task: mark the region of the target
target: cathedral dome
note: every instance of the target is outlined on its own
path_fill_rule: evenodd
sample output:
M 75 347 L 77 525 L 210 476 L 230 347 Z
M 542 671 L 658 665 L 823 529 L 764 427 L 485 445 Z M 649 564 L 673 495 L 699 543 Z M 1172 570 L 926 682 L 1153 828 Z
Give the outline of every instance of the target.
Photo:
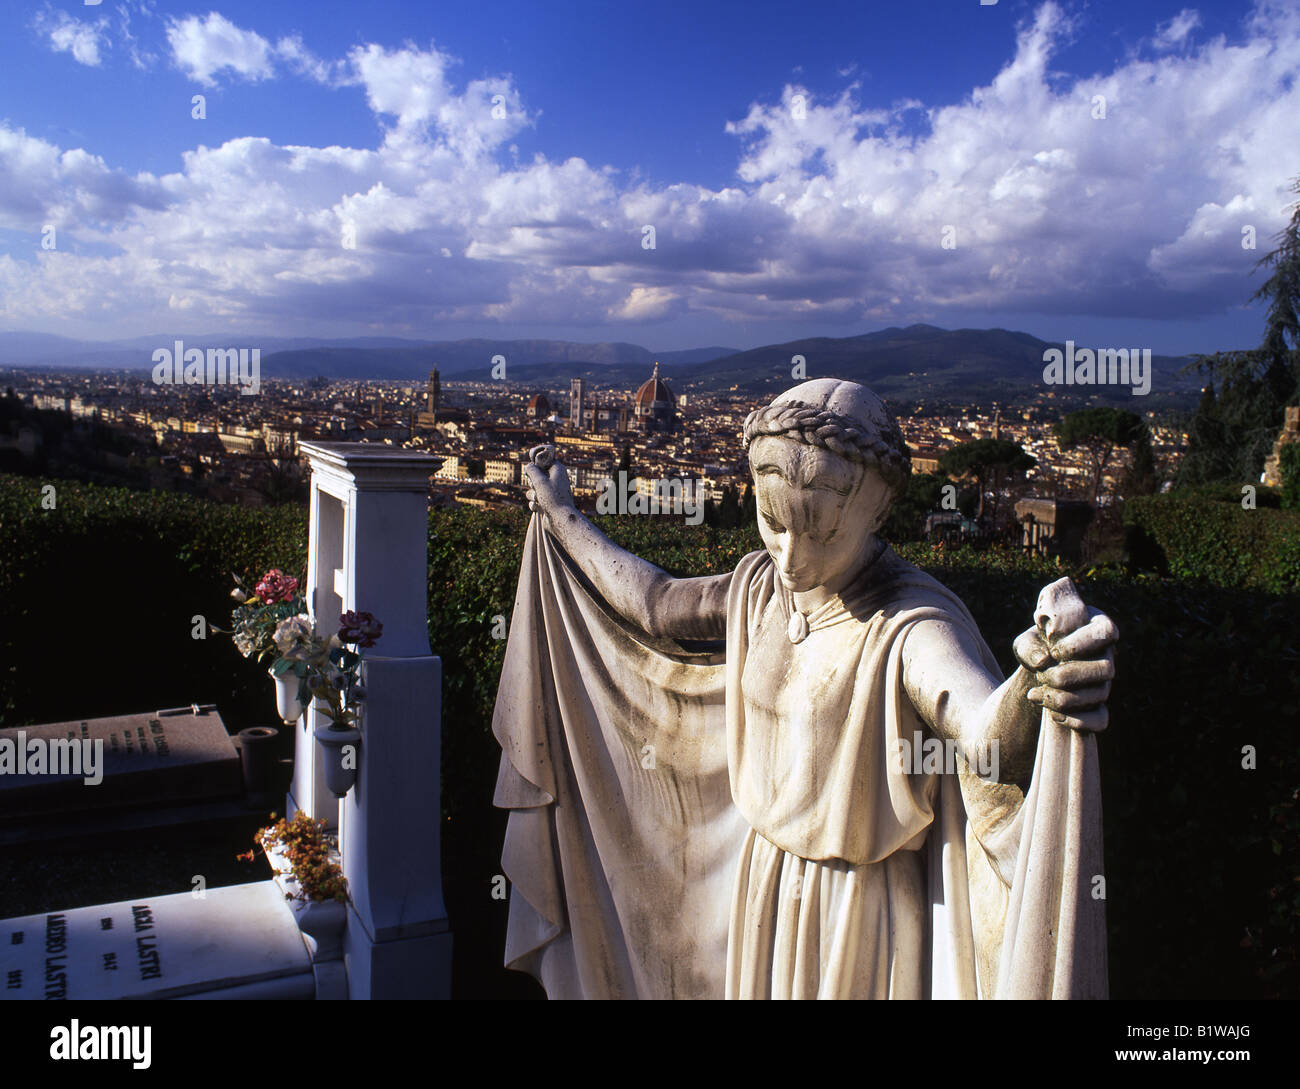
M 672 409 L 675 405 L 675 398 L 672 392 L 666 384 L 659 376 L 659 365 L 656 361 L 653 374 L 639 389 L 635 395 L 634 404 L 638 412 L 647 412 L 657 405 L 662 405 Z
M 659 365 L 656 361 L 652 376 L 638 390 L 634 398 L 633 413 L 635 424 L 641 431 L 677 431 L 676 397 L 659 375 Z

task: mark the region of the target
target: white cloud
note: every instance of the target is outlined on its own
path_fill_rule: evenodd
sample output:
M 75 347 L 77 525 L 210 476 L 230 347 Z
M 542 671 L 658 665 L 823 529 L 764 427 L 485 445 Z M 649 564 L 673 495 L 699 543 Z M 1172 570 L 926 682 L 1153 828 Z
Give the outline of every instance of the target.
M 1159 26 L 1152 42 L 1157 49 L 1166 50 L 1177 48 L 1187 41 L 1190 34 L 1201 22 L 1199 13 L 1192 9 L 1183 9 L 1169 21 Z
M 530 122 L 514 86 L 505 78 L 472 80 L 460 95 L 453 92 L 447 74 L 456 61 L 432 45 L 426 51 L 409 46 L 391 51 L 374 44 L 354 48 L 349 55 L 350 76 L 345 81 L 363 86 L 368 104 L 377 115 L 396 119 L 386 130 L 385 146 L 398 151 L 420 145 L 434 132 L 437 143 L 463 159 L 474 160 L 496 148 Z
M 137 69 L 146 70 L 158 59 L 157 55 L 142 47 L 130 28 L 133 15 L 154 18 L 154 0 L 118 0 L 111 10 L 99 7 L 106 13 L 94 21 L 80 20 L 65 11 L 55 11 L 47 4 L 33 17 L 32 26 L 54 52 L 69 52 L 77 62 L 90 67 L 102 67 L 104 58 L 103 52 L 119 48 Z
M 1152 32 L 1183 47 L 1128 58 L 1106 72 L 1070 79 L 1051 71 L 1052 57 L 1074 29 L 1061 8 L 1045 2 L 1018 34 L 1013 58 L 960 102 L 926 109 L 918 129 L 916 101 L 873 105 L 855 86 L 824 102 L 793 83 L 728 126 L 739 143 L 736 185 L 715 189 L 689 182 L 650 186 L 578 157 L 514 162 L 509 142 L 536 119 L 507 75 L 455 83 L 455 60 L 435 47 L 359 45 L 340 61 L 321 60 L 295 36 L 270 44 L 212 14 L 179 22 L 193 78 L 264 78 L 280 63 L 309 78 L 365 97 L 383 134 L 374 148 L 283 146 L 251 136 L 188 152 L 176 174 L 129 176 L 81 150 L 66 150 L 0 125 L 0 224 L 32 234 L 46 221 L 99 254 L 38 253 L 35 262 L 0 260 L 0 322 L 21 327 L 51 315 L 163 317 L 179 309 L 198 326 L 222 318 L 254 331 L 322 321 L 425 332 L 438 321 L 502 320 L 518 324 L 640 323 L 702 313 L 741 321 L 880 322 L 962 310 L 1194 318 L 1245 302 L 1257 253 L 1241 250 L 1241 227 L 1252 225 L 1264 249 L 1286 215 L 1300 87 L 1300 12 L 1263 4 L 1246 20 L 1240 39 L 1193 43 L 1188 18 Z M 230 32 L 256 39 L 233 65 Z M 956 249 L 941 246 L 947 226 L 955 230 Z M 1098 95 L 1105 97 L 1106 119 L 1093 116 Z
M 47 7 L 35 17 L 34 26 L 47 40 L 52 51 L 70 53 L 76 61 L 87 66 L 96 67 L 101 65 L 101 48 L 109 47 L 107 19 L 101 19 L 95 22 L 84 22 L 71 16 L 65 11 L 52 11 Z
M 133 176 L 108 167 L 101 158 L 80 149 L 61 151 L 54 145 L 0 122 L 0 226 L 31 232 L 48 223 L 64 229 L 98 229 L 104 225 L 123 224 L 138 214 L 159 211 L 167 201 L 158 180 L 146 173 Z
M 664 320 L 684 310 L 678 295 L 670 289 L 662 287 L 633 287 L 624 301 L 610 308 L 610 318 L 616 321 L 644 322 Z
M 216 85 L 215 75 L 226 70 L 245 80 L 254 81 L 270 78 L 273 74 L 273 52 L 269 42 L 256 32 L 239 28 L 219 13 L 211 10 L 206 17 L 192 16 L 168 19 L 166 33 L 174 64 L 191 78 L 206 86 Z
M 275 48 L 276 55 L 286 62 L 287 66 L 296 74 L 320 83 L 328 85 L 335 83 L 339 80 L 338 69 L 344 66 L 339 62 L 330 62 L 317 57 L 303 42 L 301 35 L 293 34 L 280 39 Z
M 131 32 L 131 20 L 133 13 L 149 19 L 154 17 L 153 0 L 122 0 L 115 8 L 118 21 L 117 34 L 120 44 L 124 47 L 133 66 L 142 71 L 151 67 L 158 59 L 157 55 L 141 47 L 137 37 Z

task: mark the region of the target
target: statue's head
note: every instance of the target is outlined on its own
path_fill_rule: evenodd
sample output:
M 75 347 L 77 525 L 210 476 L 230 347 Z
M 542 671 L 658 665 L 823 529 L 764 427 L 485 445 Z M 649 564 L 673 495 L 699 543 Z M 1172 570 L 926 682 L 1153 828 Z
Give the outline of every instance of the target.
M 768 406 L 754 411 L 745 421 L 743 435 L 754 479 L 760 532 L 786 589 L 800 593 L 831 582 L 863 561 L 897 496 L 905 490 L 910 470 L 910 457 L 898 426 L 872 391 L 854 382 L 820 379 L 803 383 L 778 397 Z

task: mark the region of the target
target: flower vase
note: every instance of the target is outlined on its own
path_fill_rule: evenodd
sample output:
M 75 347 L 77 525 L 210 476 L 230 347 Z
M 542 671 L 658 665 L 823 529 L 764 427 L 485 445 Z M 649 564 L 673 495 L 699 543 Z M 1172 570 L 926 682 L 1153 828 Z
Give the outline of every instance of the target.
M 361 732 L 355 728 L 338 729 L 327 725 L 315 728 L 314 736 L 324 749 L 323 763 L 326 785 L 336 797 L 343 798 L 355 783 L 357 775 L 358 755 Z
M 346 905 L 335 900 L 317 901 L 295 899 L 289 902 L 296 921 L 306 938 L 314 962 L 341 959 L 343 935 L 347 917 Z
M 303 713 L 304 707 L 299 697 L 300 678 L 291 670 L 277 676 L 273 671 L 268 671 L 276 685 L 276 702 L 278 713 L 285 723 L 291 725 L 296 723 Z

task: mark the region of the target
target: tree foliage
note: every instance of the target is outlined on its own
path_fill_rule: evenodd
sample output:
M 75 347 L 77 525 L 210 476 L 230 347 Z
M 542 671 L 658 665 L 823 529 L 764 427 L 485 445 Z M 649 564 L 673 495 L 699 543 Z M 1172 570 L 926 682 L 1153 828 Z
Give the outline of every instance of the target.
M 1096 503 L 1106 469 L 1117 447 L 1131 447 L 1145 438 L 1149 444 L 1149 436 L 1143 420 L 1133 412 L 1108 406 L 1095 406 L 1070 413 L 1053 428 L 1059 447 L 1064 450 L 1082 447 L 1088 452 L 1091 498 Z
M 309 483 L 307 474 L 300 462 L 293 438 L 282 434 L 274 436 L 267 441 L 266 458 L 260 467 L 261 471 L 255 478 L 254 489 L 272 504 L 306 501 L 308 495 Z
M 1152 495 L 1158 490 L 1162 482 L 1162 478 L 1157 468 L 1152 447 L 1150 432 L 1144 423 L 1140 433 L 1131 445 L 1132 453 L 1132 462 L 1123 484 L 1123 493 L 1126 497 Z
M 1189 429 L 1188 452 L 1179 469 L 1178 484 L 1189 485 L 1226 480 L 1257 481 L 1283 420 L 1285 405 L 1297 403 L 1300 390 L 1300 202 L 1295 203 L 1289 223 L 1276 237 L 1277 247 L 1258 261 L 1254 267 L 1271 272 L 1251 298 L 1268 302 L 1262 346 L 1253 350 L 1221 352 L 1199 357 L 1193 365 L 1209 379 L 1199 409 Z M 1300 177 L 1292 183 L 1291 192 L 1300 193 Z
M 906 489 L 896 500 L 882 531 L 882 536 L 892 544 L 907 541 L 923 540 L 926 515 L 940 508 L 943 494 L 942 489 L 948 480 L 943 473 L 914 473 L 909 476 Z
M 1280 467 L 1282 479 L 1281 498 L 1282 506 L 1294 510 L 1300 509 L 1300 443 L 1291 443 L 1283 447 L 1280 453 Z
M 939 467 L 946 475 L 959 479 L 966 476 L 974 477 L 979 493 L 975 518 L 981 518 L 984 512 L 984 493 L 991 488 L 995 493 L 993 517 L 996 518 L 998 500 L 1002 488 L 1008 479 L 1021 476 L 1037 465 L 1037 460 L 1029 454 L 1016 442 L 1002 439 L 986 438 L 957 444 L 944 453 L 939 460 Z

